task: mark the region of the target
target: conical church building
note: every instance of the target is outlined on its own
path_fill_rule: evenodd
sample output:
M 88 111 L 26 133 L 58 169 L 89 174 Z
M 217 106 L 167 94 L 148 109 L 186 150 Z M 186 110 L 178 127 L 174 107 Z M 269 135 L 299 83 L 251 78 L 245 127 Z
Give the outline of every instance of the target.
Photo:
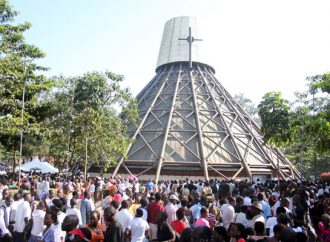
M 199 41 L 196 25 L 196 19 L 192 17 L 178 17 L 170 20 L 165 24 L 156 70 L 156 75 L 137 96 L 140 120 L 137 127 L 131 127 L 128 134 L 135 140 L 129 147 L 126 157 L 120 160 L 114 169 L 112 175 L 123 175 L 132 174 L 144 179 L 151 179 L 158 180 L 189 177 L 193 179 L 201 178 L 208 180 L 212 178 L 225 179 L 264 177 L 279 177 L 284 179 L 299 178 L 299 172 L 281 152 L 264 144 L 263 137 L 258 126 L 219 82 L 215 76 L 215 70 L 199 57 L 198 46 L 203 43 Z

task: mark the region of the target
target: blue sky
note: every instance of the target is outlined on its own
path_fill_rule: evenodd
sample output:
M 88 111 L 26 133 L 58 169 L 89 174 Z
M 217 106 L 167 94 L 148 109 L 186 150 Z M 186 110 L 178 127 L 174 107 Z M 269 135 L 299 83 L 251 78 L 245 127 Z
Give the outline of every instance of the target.
M 48 56 L 39 62 L 51 69 L 46 76 L 63 74 L 67 76 L 76 75 L 95 70 L 101 71 L 109 70 L 125 76 L 124 85 L 130 87 L 135 96 L 151 79 L 154 75 L 163 28 L 166 21 L 176 16 L 194 16 L 198 19 L 200 36 L 203 40 L 201 47 L 202 53 L 209 64 L 215 68 L 217 78 L 232 94 L 242 92 L 258 104 L 263 94 L 269 91 L 281 91 L 287 99 L 292 100 L 294 91 L 304 89 L 306 76 L 330 72 L 330 16 L 328 12 L 330 5 L 328 0 L 301 1 L 295 0 L 286 1 L 244 0 L 226 1 L 216 0 L 93 0 L 13 0 L 9 2 L 20 12 L 16 22 L 30 21 L 33 27 L 26 33 L 27 40 L 41 48 Z

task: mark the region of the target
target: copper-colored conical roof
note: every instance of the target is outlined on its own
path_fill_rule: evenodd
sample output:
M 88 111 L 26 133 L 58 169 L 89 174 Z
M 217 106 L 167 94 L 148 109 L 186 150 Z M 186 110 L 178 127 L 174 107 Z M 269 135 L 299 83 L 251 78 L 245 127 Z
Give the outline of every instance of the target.
M 219 82 L 215 77 L 213 68 L 198 59 L 193 59 L 192 69 L 189 68 L 188 61 L 184 55 L 174 53 L 170 54 L 163 53 L 166 45 L 163 40 L 168 38 L 163 36 L 162 44 L 155 77 L 147 85 L 137 96 L 139 113 L 141 119 L 137 127 L 129 128 L 129 134 L 134 140 L 127 152 L 127 157 L 120 160 L 117 166 L 113 171 L 113 175 L 132 173 L 139 176 L 144 175 L 153 176 L 157 182 L 161 177 L 178 176 L 203 177 L 207 179 L 214 177 L 221 177 L 227 179 L 239 177 L 249 177 L 251 180 L 253 175 L 261 175 L 274 176 L 278 173 L 281 178 L 299 178 L 299 173 L 280 151 L 271 148 L 264 144 L 263 137 L 258 126 Z M 165 33 L 168 25 L 182 22 L 171 19 L 165 26 Z M 179 36 L 174 33 L 174 39 Z M 189 20 L 194 18 L 182 17 Z M 165 56 L 169 56 L 167 63 Z M 188 53 L 188 45 L 185 49 Z M 186 33 L 181 37 L 185 38 Z

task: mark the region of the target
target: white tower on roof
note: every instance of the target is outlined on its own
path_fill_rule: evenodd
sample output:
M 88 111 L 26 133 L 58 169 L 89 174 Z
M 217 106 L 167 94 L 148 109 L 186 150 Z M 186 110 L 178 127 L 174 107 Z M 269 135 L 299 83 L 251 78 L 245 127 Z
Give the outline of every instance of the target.
M 163 33 L 157 64 L 156 69 L 161 66 L 169 63 L 189 61 L 189 41 L 182 41 L 183 38 L 187 38 L 189 35 L 189 28 L 191 28 L 191 35 L 194 39 L 198 39 L 197 25 L 197 21 L 195 17 L 185 16 L 173 18 L 166 22 Z M 195 62 L 204 63 L 199 52 L 199 42 L 195 42 L 191 47 L 192 61 Z

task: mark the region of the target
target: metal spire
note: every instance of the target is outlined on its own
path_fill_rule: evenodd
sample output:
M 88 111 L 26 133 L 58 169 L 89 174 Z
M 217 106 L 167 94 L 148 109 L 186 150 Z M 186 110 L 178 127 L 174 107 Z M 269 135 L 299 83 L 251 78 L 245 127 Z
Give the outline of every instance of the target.
M 189 44 L 189 70 L 192 71 L 192 43 L 195 41 L 202 41 L 202 39 L 196 39 L 193 37 L 192 36 L 191 31 L 191 27 L 189 27 L 189 36 L 186 38 L 179 38 L 179 40 L 186 40 Z

